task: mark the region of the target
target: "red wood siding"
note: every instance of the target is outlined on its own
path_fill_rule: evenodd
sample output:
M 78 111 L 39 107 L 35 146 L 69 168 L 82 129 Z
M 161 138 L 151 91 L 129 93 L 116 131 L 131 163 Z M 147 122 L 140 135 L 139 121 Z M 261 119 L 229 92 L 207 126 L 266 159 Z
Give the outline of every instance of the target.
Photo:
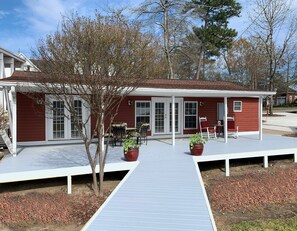
M 240 132 L 249 131 L 258 131 L 259 128 L 258 123 L 258 99 L 256 98 L 232 98 L 228 103 L 229 112 L 230 112 L 235 115 L 236 125 L 239 126 L 239 130 Z M 242 112 L 235 112 L 233 113 L 233 101 L 242 101 Z
M 235 116 L 235 122 L 236 126 L 239 126 L 239 132 L 250 131 L 258 131 L 258 98 L 228 98 L 228 116 Z M 222 103 L 224 102 L 223 98 L 185 98 L 184 101 L 189 101 L 194 100 L 202 103 L 201 107 L 198 103 L 198 115 L 207 117 L 210 125 L 213 125 L 217 123 L 217 103 Z M 242 101 L 242 112 L 233 112 L 233 101 Z M 184 132 L 186 134 L 189 132 L 185 129 Z
M 235 116 L 236 126 L 239 126 L 239 132 L 252 131 L 258 131 L 258 98 L 228 98 L 228 116 Z M 198 116 L 207 116 L 208 120 L 211 125 L 217 124 L 217 103 L 223 103 L 225 99 L 221 98 L 203 98 L 189 97 L 185 97 L 183 101 L 197 101 L 198 112 Z M 129 127 L 135 127 L 135 101 L 140 100 L 144 100 L 151 101 L 151 97 L 130 96 L 124 99 L 119 108 L 119 112 L 114 121 L 115 122 L 126 122 Z M 242 101 L 242 112 L 233 112 L 233 101 Z M 182 134 L 191 134 L 199 131 L 199 127 L 198 129 L 184 129 Z M 133 105 L 128 105 L 128 100 L 133 101 Z M 106 117 L 106 127 L 107 127 L 109 119 Z M 94 124 L 95 120 L 92 120 L 92 124 Z M 184 112 L 182 112 L 182 116 L 184 116 Z M 202 104 L 200 105 L 200 101 Z
M 151 101 L 151 97 L 139 96 L 129 96 L 125 98 L 120 105 L 117 116 L 115 117 L 114 122 L 126 122 L 128 127 L 135 127 L 135 101 L 139 101 L 142 100 L 147 101 Z M 91 121 L 91 128 L 93 132 L 93 130 L 95 126 L 96 121 L 93 115 L 92 114 Z M 108 116 L 105 119 L 105 128 L 109 128 L 108 127 L 110 119 Z M 134 105 L 128 105 L 128 101 L 131 100 L 133 104 Z
M 45 106 L 36 104 L 32 99 L 25 95 L 21 93 L 17 93 L 17 142 L 34 141 L 45 141 Z M 43 97 L 45 96 L 40 96 Z

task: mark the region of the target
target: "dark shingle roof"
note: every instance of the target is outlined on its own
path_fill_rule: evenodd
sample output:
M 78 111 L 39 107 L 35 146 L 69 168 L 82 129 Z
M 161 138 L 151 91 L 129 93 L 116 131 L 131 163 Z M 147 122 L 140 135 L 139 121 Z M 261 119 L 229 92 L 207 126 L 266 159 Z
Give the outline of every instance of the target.
M 149 88 L 170 89 L 186 89 L 209 90 L 220 90 L 241 91 L 250 91 L 250 90 L 237 84 L 231 82 L 219 81 L 194 80 L 189 80 L 167 79 L 146 79 L 141 83 L 140 82 L 139 87 Z M 42 73 L 38 72 L 15 71 L 11 77 L 0 80 L 0 81 L 11 82 L 38 82 L 38 79 L 43 79 L 44 75 Z

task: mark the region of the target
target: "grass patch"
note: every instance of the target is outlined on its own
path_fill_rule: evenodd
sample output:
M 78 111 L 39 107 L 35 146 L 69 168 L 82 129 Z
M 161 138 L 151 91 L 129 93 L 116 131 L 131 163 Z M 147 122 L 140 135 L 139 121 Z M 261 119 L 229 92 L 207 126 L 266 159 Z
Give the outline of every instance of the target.
M 280 219 L 260 221 L 244 221 L 234 225 L 233 224 L 231 230 L 234 231 L 296 231 L 297 229 L 297 219 L 296 217 L 294 218 Z

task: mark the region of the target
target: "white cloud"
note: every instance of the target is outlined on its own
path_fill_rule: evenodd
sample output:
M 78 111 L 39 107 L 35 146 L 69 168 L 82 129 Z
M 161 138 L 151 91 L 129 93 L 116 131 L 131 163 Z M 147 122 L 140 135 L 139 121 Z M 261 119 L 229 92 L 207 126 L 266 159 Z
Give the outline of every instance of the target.
M 7 15 L 9 15 L 9 12 L 1 10 L 0 11 L 0 19 L 3 18 Z
M 22 15 L 29 27 L 37 32 L 43 33 L 47 33 L 55 30 L 61 19 L 61 15 L 65 14 L 66 10 L 68 10 L 66 4 L 65 6 L 65 1 L 55 0 L 46 1 L 42 0 L 24 0 L 23 2 L 25 6 L 25 8 Z

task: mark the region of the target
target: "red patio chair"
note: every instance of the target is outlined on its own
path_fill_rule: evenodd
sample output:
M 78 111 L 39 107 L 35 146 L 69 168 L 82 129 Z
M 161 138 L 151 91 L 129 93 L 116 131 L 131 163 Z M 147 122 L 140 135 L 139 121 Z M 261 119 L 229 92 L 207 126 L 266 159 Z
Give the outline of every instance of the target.
M 232 117 L 227 117 L 227 126 L 228 136 L 233 136 L 235 139 L 238 138 L 238 134 L 239 126 L 236 126 L 235 124 L 235 120 L 234 116 Z
M 211 133 L 214 138 L 217 138 L 216 130 L 216 126 L 209 126 L 207 119 L 207 117 L 199 117 L 199 121 L 200 129 L 201 136 L 203 136 L 203 133 L 206 133 L 208 139 L 209 138 L 210 138 Z

